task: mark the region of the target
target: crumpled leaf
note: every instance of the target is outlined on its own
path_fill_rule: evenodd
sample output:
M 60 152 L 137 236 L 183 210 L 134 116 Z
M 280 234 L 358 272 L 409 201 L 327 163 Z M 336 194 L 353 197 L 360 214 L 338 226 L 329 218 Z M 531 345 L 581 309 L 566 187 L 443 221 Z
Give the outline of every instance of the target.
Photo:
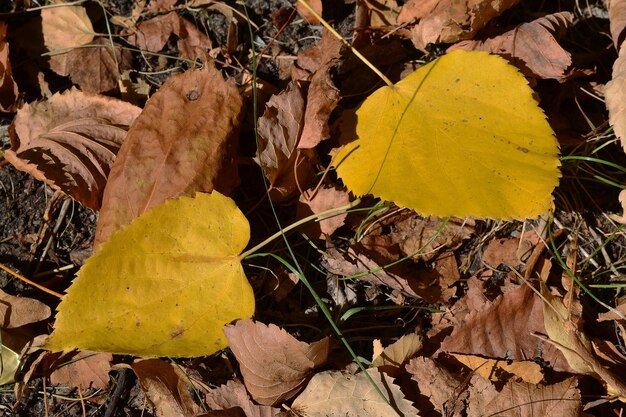
M 53 384 L 79 388 L 80 390 L 93 389 L 106 389 L 109 385 L 109 371 L 112 369 L 110 364 L 113 359 L 112 354 L 108 353 L 99 353 L 84 351 L 80 351 L 63 357 L 64 363 L 50 374 L 50 382 Z
M 111 171 L 105 191 L 96 233 L 96 246 L 102 243 L 116 230 L 165 200 L 183 195 L 192 196 L 198 191 L 209 192 L 214 189 L 228 195 L 238 183 L 236 152 L 238 130 L 242 101 L 237 89 L 232 82 L 225 82 L 220 72 L 208 65 L 203 71 L 191 71 L 169 78 L 151 98 L 130 130 Z
M 613 127 L 615 134 L 620 140 L 623 148 L 626 152 L 626 45 L 623 41 L 623 22 L 626 22 L 626 3 L 619 1 L 612 1 L 609 5 L 609 15 L 611 19 L 611 31 L 614 43 L 619 54 L 613 65 L 612 74 L 612 79 L 606 84 L 605 91 L 605 96 L 606 106 L 609 113 L 609 122 Z
M 30 174 L 54 188 L 68 194 L 85 206 L 95 210 L 100 208 L 104 188 L 107 182 L 108 175 L 118 150 L 127 134 L 127 130 L 141 111 L 141 109 L 123 101 L 103 96 L 87 94 L 75 89 L 71 89 L 61 94 L 57 93 L 47 100 L 26 105 L 18 111 L 10 129 L 11 149 L 5 151 L 4 157 L 17 168 Z
M 227 383 L 206 393 L 205 398 L 206 405 L 212 410 L 226 410 L 235 407 L 239 407 L 243 410 L 246 417 L 271 417 L 279 414 L 280 409 L 264 405 L 259 405 L 255 403 L 250 399 L 245 387 L 240 381 L 229 380 Z
M 291 408 L 300 411 L 308 417 L 346 416 L 377 417 L 398 414 L 389 405 L 385 403 L 364 373 L 360 373 L 356 375 L 338 371 L 327 371 L 316 374 L 311 380 L 304 391 L 294 401 Z M 391 378 L 375 370 L 369 370 L 368 372 L 374 382 L 389 399 L 390 393 L 393 398 L 391 401 L 397 410 L 405 416 L 417 416 L 417 411 L 404 396 L 399 387 L 393 383 Z
M 207 51 L 212 48 L 211 40 L 204 33 L 199 30 L 189 21 L 179 16 L 176 12 L 173 11 L 165 15 L 152 18 L 139 24 L 135 32 L 128 36 L 127 41 L 140 49 L 154 52 L 158 52 L 162 50 L 170 37 L 174 34 L 177 38 L 177 47 L 182 57 L 190 59 L 203 58 L 202 51 Z
M 327 210 L 347 205 L 350 201 L 349 193 L 342 189 L 335 187 L 322 186 L 317 191 L 313 190 L 309 190 L 301 195 L 297 207 L 296 219 L 301 219 L 314 214 L 320 213 Z M 304 231 L 312 238 L 319 238 L 332 235 L 337 229 L 343 225 L 348 213 L 344 212 L 306 225 Z M 310 195 L 314 192 L 316 194 Z
M 54 51 L 70 49 L 86 44 L 92 41 L 95 35 L 94 30 L 85 8 L 81 6 L 67 5 L 59 5 L 54 7 L 49 7 L 41 9 L 41 17 L 42 21 L 41 26 L 45 45 L 49 51 Z
M 451 43 L 466 39 L 470 39 L 492 19 L 521 0 L 437 0 L 414 0 L 406 3 L 401 10 L 397 20 L 398 24 L 408 23 L 418 18 L 418 23 L 410 30 L 410 38 L 415 46 L 421 50 L 425 50 L 428 44 Z
M 371 194 L 428 215 L 464 217 L 468 216 L 507 219 L 524 219 L 544 213 L 553 207 L 552 192 L 558 182 L 559 175 L 558 145 L 543 112 L 538 106 L 526 81 L 518 71 L 501 58 L 481 52 L 454 51 L 422 67 L 392 87 L 383 87 L 371 95 L 358 110 L 357 140 L 341 148 L 334 157 L 334 166 L 348 188 L 357 195 Z
M 268 325 L 250 320 L 240 320 L 236 324 L 224 326 L 224 332 L 228 340 L 230 348 L 240 364 L 241 372 L 244 378 L 245 387 L 256 402 L 266 405 L 274 405 L 291 398 L 297 393 L 311 376 L 313 369 L 323 364 L 326 360 L 329 349 L 329 339 L 325 338 L 315 343 L 309 344 L 299 341 L 282 329 L 272 324 Z
M 15 106 L 19 92 L 17 84 L 13 78 L 12 69 L 9 59 L 9 45 L 6 38 L 7 30 L 7 24 L 3 22 L 0 22 L 0 111 L 5 112 L 11 112 L 15 110 Z
M 45 320 L 50 317 L 51 312 L 50 307 L 38 300 L 31 298 L 14 296 L 0 290 L 0 327 L 4 329 L 10 329 Z
M 422 337 L 414 333 L 409 333 L 404 335 L 399 339 L 387 347 L 383 348 L 379 339 L 374 340 L 374 350 L 371 367 L 376 367 L 392 377 L 398 377 L 404 365 L 422 349 L 423 343 Z
M 227 341 L 222 331 L 222 325 L 236 319 L 248 317 L 254 312 L 254 295 L 244 273 L 238 256 L 249 241 L 249 224 L 231 199 L 214 191 L 211 195 L 198 193 L 195 198 L 183 197 L 163 203 L 113 235 L 94 256 L 88 259 L 59 305 L 54 328 L 45 348 L 55 351 L 67 351 L 75 348 L 148 357 L 162 356 L 181 357 L 209 355 L 227 346 Z
M 461 49 L 466 50 L 478 50 L 496 53 L 509 59 L 514 64 L 519 67 L 524 74 L 544 79 L 564 80 L 567 68 L 572 64 L 571 54 L 562 48 L 557 41 L 572 24 L 574 19 L 574 14 L 570 12 L 561 12 L 542 17 L 529 23 L 525 23 L 501 35 L 483 40 L 469 40 L 460 42 L 452 46 L 449 51 Z
M 177 366 L 166 362 L 160 359 L 148 359 L 135 361 L 131 366 L 139 381 L 146 396 L 154 406 L 158 413 L 159 417 L 195 416 L 203 410 L 195 403 L 191 394 L 191 388 L 189 382 L 189 377 L 182 372 Z

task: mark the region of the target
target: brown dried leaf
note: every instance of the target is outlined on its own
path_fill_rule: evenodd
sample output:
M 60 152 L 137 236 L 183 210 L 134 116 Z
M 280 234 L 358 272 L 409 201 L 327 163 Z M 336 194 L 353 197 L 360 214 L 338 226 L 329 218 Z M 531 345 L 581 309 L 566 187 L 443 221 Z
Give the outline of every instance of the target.
M 513 361 L 498 359 L 491 359 L 473 355 L 451 354 L 458 360 L 466 366 L 486 379 L 496 381 L 509 380 L 504 376 L 515 376 L 526 382 L 533 384 L 538 384 L 542 381 L 544 377 L 542 369 L 538 363 L 531 361 Z
M 301 389 L 311 376 L 314 368 L 325 362 L 328 353 L 329 343 L 328 338 L 311 345 L 299 341 L 282 329 L 272 324 L 268 325 L 248 319 L 239 321 L 233 325 L 224 326 L 224 332 L 229 342 L 229 346 L 239 362 L 245 385 L 254 400 L 261 404 L 268 405 L 273 405 L 291 398 Z
M 536 385 L 523 382 L 509 382 L 480 412 L 479 416 L 491 415 L 524 417 L 551 416 L 571 417 L 580 416 L 581 400 L 581 395 L 577 387 L 578 381 L 577 377 L 571 377 L 562 382 L 546 386 Z
M 310 80 L 306 94 L 306 107 L 301 135 L 297 147 L 301 149 L 312 149 L 323 140 L 330 138 L 330 132 L 328 120 L 340 97 L 339 91 L 334 85 L 330 76 L 330 70 L 338 63 L 341 56 L 342 43 L 326 30 L 324 30 L 321 41 L 299 53 L 296 63 L 292 69 L 292 80 Z
M 45 320 L 51 316 L 51 309 L 45 304 L 35 299 L 24 297 L 19 297 L 8 294 L 0 289 L 0 328 L 7 329 L 15 328 L 40 321 Z
M 45 45 L 49 51 L 55 51 L 69 49 L 89 43 L 93 40 L 95 33 L 92 25 L 85 8 L 81 6 L 61 5 L 54 7 L 45 8 L 41 10 L 42 30 Z
M 238 130 L 242 101 L 237 89 L 232 82 L 225 82 L 220 72 L 208 65 L 203 71 L 191 71 L 172 77 L 165 82 L 158 92 L 153 95 L 130 130 L 112 169 L 104 195 L 96 235 L 96 246 L 105 241 L 114 231 L 168 198 L 175 198 L 182 195 L 193 196 L 197 192 L 209 192 L 214 189 L 228 195 L 238 183 L 236 154 Z
M 147 397 L 157 410 L 159 417 L 169 417 L 192 416 L 198 414 L 202 411 L 198 405 L 194 402 L 191 393 L 191 388 L 188 382 L 188 377 L 181 372 L 177 367 L 160 359 L 147 359 L 145 360 L 137 360 L 131 366 L 138 378 L 143 390 Z
M 449 399 L 453 398 L 457 389 L 462 383 L 462 379 L 448 371 L 432 358 L 422 357 L 417 357 L 410 360 L 406 367 L 406 371 L 410 374 L 412 379 L 418 384 L 420 394 L 426 397 L 435 409 L 441 413 L 445 411 L 445 405 Z
M 333 208 L 344 206 L 350 202 L 350 197 L 348 192 L 337 187 L 331 187 L 323 186 L 316 191 L 312 198 L 309 198 L 310 194 L 315 191 L 313 189 L 306 191 L 300 198 L 297 207 L 296 219 L 301 219 L 314 214 L 320 213 Z M 332 235 L 336 230 L 344 224 L 348 212 L 344 212 L 308 225 L 304 230 L 311 238 L 321 238 Z
M 361 373 L 354 375 L 338 371 L 327 371 L 316 374 L 311 380 L 305 390 L 292 404 L 292 409 L 301 411 L 308 417 L 348 416 L 375 417 L 396 415 L 411 416 L 417 416 L 417 411 L 404 396 L 399 387 L 392 382 L 391 378 L 375 370 L 368 370 L 369 375 L 382 392 L 392 397 L 391 402 L 395 406 L 395 410 L 382 399 L 365 374 Z
M 561 12 L 542 17 L 531 22 L 522 24 L 514 29 L 495 37 L 483 40 L 472 40 L 464 41 L 452 46 L 448 51 L 460 49 L 467 50 L 480 50 L 500 54 L 508 59 L 526 75 L 544 79 L 550 79 L 563 80 L 566 75 L 566 71 L 572 62 L 571 55 L 560 46 L 557 40 L 573 24 L 574 14 L 569 12 Z
M 623 148 L 626 152 L 626 47 L 624 42 L 619 50 L 619 54 L 613 65 L 612 74 L 612 79 L 606 84 L 605 91 L 605 98 L 606 104 L 609 114 L 609 120 L 614 129 L 615 134 L 620 140 Z
M 402 11 L 397 23 L 407 22 L 419 16 L 419 21 L 410 31 L 409 37 L 415 46 L 421 50 L 426 50 L 426 44 L 454 43 L 460 40 L 470 39 L 492 19 L 521 0 L 439 0 L 434 5 L 432 1 L 424 4 L 422 9 L 416 12 Z M 415 7 L 415 1 L 406 6 Z
M 299 187 L 307 186 L 313 176 L 313 164 L 306 154 L 297 149 L 301 134 L 304 121 L 305 99 L 305 89 L 300 82 L 295 81 L 290 83 L 284 91 L 277 95 L 271 97 L 266 106 L 264 114 L 259 118 L 258 125 L 259 146 L 258 155 L 255 159 L 268 179 L 270 186 L 270 195 L 274 201 L 285 201 L 299 193 Z
M 568 372 L 572 370 L 560 351 L 553 345 L 542 340 L 532 335 L 534 333 L 545 334 L 542 299 L 537 295 L 525 284 L 515 289 L 507 292 L 488 304 L 482 310 L 471 312 L 460 325 L 455 326 L 452 332 L 441 344 L 440 351 L 452 353 L 460 353 L 478 355 L 491 358 L 506 358 L 514 360 L 522 360 L 539 357 L 550 364 L 551 368 L 557 371 L 564 371 Z
M 54 370 L 50 375 L 50 380 L 52 384 L 73 387 L 83 390 L 90 388 L 97 389 L 104 389 L 108 388 L 109 382 L 109 377 L 108 373 L 111 368 L 112 354 L 108 353 L 98 353 L 86 351 L 79 351 L 79 352 L 63 356 L 65 364 Z
M 309 24 L 316 25 L 320 24 L 319 20 L 306 8 L 299 2 L 297 2 L 296 7 L 298 12 Z M 322 16 L 323 7 L 322 4 L 322 0 L 308 0 L 307 2 L 312 9 L 320 16 Z
M 6 38 L 7 30 L 7 24 L 3 22 L 0 22 L 0 112 L 12 112 L 16 110 L 15 106 L 19 92 L 18 87 L 13 78 L 11 65 L 9 59 L 9 45 Z
M 128 42 L 136 46 L 140 49 L 155 52 L 161 51 L 171 36 L 174 35 L 178 38 L 177 42 L 177 46 L 181 56 L 189 59 L 204 58 L 203 51 L 207 51 L 212 48 L 212 44 L 208 36 L 199 30 L 190 22 L 173 11 L 165 15 L 156 17 L 138 24 L 136 31 L 127 38 Z
M 18 111 L 11 128 L 11 149 L 5 151 L 5 158 L 17 168 L 29 173 L 38 179 L 44 181 L 52 187 L 71 196 L 85 206 L 95 210 L 100 208 L 103 190 L 116 154 L 127 133 L 128 128 L 142 110 L 126 102 L 107 97 L 89 94 L 73 89 L 61 94 L 57 93 L 48 100 L 26 105 Z
M 110 41 L 106 38 L 97 38 L 86 48 L 76 48 L 65 54 L 50 56 L 50 68 L 61 75 L 69 75 L 74 83 L 78 84 L 83 92 L 92 93 L 106 92 L 116 88 L 122 72 L 131 67 L 132 54 L 128 49 L 123 49 L 116 42 L 114 48 L 115 54 L 114 58 Z
M 608 4 L 608 10 L 609 16 L 611 37 L 612 37 L 616 50 L 620 51 L 624 38 L 625 34 L 624 30 L 626 26 L 626 1 L 622 0 L 611 0 Z
M 410 333 L 403 336 L 395 342 L 383 349 L 379 339 L 374 339 L 374 352 L 371 367 L 376 367 L 380 370 L 393 377 L 398 377 L 403 367 L 423 346 L 422 337 L 414 333 Z
M 246 417 L 271 417 L 277 415 L 280 411 L 280 409 L 264 405 L 259 405 L 255 403 L 250 399 L 244 386 L 241 382 L 230 380 L 225 384 L 206 393 L 205 400 L 208 407 L 213 410 L 223 410 L 238 407 L 242 409 Z

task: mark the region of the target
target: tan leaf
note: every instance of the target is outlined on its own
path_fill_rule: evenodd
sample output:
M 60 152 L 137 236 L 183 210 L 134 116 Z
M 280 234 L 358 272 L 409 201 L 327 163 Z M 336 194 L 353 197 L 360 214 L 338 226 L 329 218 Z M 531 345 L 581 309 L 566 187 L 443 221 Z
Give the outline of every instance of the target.
M 162 50 L 170 37 L 174 34 L 177 38 L 177 47 L 182 57 L 190 59 L 203 58 L 202 51 L 209 51 L 212 47 L 211 42 L 207 35 L 200 31 L 189 21 L 179 16 L 176 12 L 173 11 L 165 15 L 158 16 L 143 22 L 138 25 L 136 31 L 127 38 L 128 42 L 136 46 L 140 49 L 154 52 L 158 52 Z
M 355 375 L 338 371 L 327 371 L 316 374 L 311 380 L 304 391 L 293 402 L 292 409 L 302 412 L 308 417 L 346 416 L 375 417 L 396 415 L 411 416 L 417 416 L 417 411 L 405 397 L 397 385 L 392 382 L 391 378 L 375 370 L 369 370 L 368 372 L 374 382 L 387 397 L 394 404 L 396 411 L 382 399 L 365 374 L 361 373 Z
M 278 414 L 281 410 L 265 405 L 259 405 L 253 402 L 249 397 L 245 387 L 241 382 L 231 380 L 225 384 L 206 393 L 205 400 L 208 407 L 213 410 L 224 410 L 239 406 L 243 411 L 246 417 L 271 417 Z
M 348 192 L 337 187 L 321 186 L 312 197 L 309 197 L 314 190 L 309 190 L 300 197 L 297 207 L 296 219 L 302 219 L 311 215 L 320 213 L 330 209 L 340 207 L 346 205 L 350 202 L 350 197 Z M 320 220 L 317 222 L 308 224 L 304 230 L 312 238 L 320 238 L 331 235 L 340 227 L 344 224 L 347 212 Z
M 89 43 L 93 40 L 95 33 L 92 25 L 85 8 L 81 6 L 61 5 L 53 7 L 41 9 L 42 31 L 45 45 L 49 51 L 55 51 L 68 49 Z
M 16 110 L 15 106 L 19 92 L 18 87 L 13 78 L 12 69 L 9 59 L 9 45 L 6 38 L 7 30 L 7 24 L 3 22 L 0 22 L 0 111 L 5 112 L 11 112 Z
M 516 376 L 526 382 L 533 384 L 537 384 L 541 382 L 544 376 L 540 365 L 532 361 L 509 361 L 498 359 L 491 359 L 473 355 L 451 354 L 458 360 L 473 371 L 476 372 L 484 378 L 495 381 L 499 381 L 503 380 L 502 373 Z
M 572 371 L 561 352 L 554 346 L 535 337 L 533 333 L 545 334 L 543 311 L 543 301 L 527 285 L 523 285 L 506 293 L 487 305 L 481 310 L 470 313 L 461 324 L 454 327 L 452 333 L 442 341 L 440 350 L 445 352 L 471 354 L 487 357 L 520 360 L 539 357 L 550 363 L 551 368 L 558 371 Z
M 618 56 L 613 65 L 612 74 L 612 79 L 606 84 L 605 91 L 605 98 L 606 104 L 609 114 L 609 123 L 613 126 L 615 134 L 620 140 L 623 149 L 626 151 L 626 64 L 626 47 L 623 42 Z
M 296 7 L 298 12 L 309 24 L 316 25 L 320 24 L 319 20 L 306 8 L 299 3 L 301 2 L 297 2 Z M 307 2 L 312 9 L 320 16 L 322 16 L 322 10 L 323 8 L 322 4 L 322 0 L 307 0 Z
M 608 4 L 608 8 L 609 16 L 611 37 L 612 37 L 615 48 L 619 51 L 623 42 L 625 33 L 624 32 L 626 25 L 626 1 L 622 0 L 611 0 Z
M 483 40 L 472 40 L 464 41 L 452 46 L 448 51 L 459 49 L 468 50 L 481 50 L 499 54 L 505 57 L 518 67 L 526 75 L 544 79 L 552 79 L 561 80 L 565 78 L 567 68 L 571 65 L 572 61 L 570 53 L 566 51 L 559 45 L 557 40 L 573 24 L 574 14 L 569 12 L 561 12 L 542 17 L 531 22 L 522 24 L 514 29 L 495 37 Z
M 284 201 L 299 193 L 299 187 L 307 187 L 313 176 L 313 164 L 307 155 L 297 149 L 304 121 L 305 97 L 305 91 L 300 83 L 296 81 L 290 83 L 284 91 L 277 95 L 271 97 L 266 106 L 264 114 L 259 118 L 258 125 L 259 144 L 258 155 L 255 159 L 262 169 L 270 184 L 270 195 L 274 201 Z
M 115 89 L 118 85 L 118 80 L 121 76 L 121 72 L 131 67 L 132 54 L 129 50 L 121 48 L 119 44 L 114 43 L 115 58 L 112 50 L 110 40 L 102 37 L 94 40 L 88 47 L 76 48 L 65 54 L 50 56 L 50 68 L 61 75 L 69 75 L 74 83 L 78 84 L 83 92 L 92 93 L 106 92 Z
M 100 208 L 103 190 L 116 154 L 127 133 L 128 128 L 138 115 L 141 109 L 123 101 L 103 96 L 87 94 L 73 89 L 61 94 L 57 93 L 47 100 L 26 105 L 18 111 L 11 128 L 11 149 L 4 152 L 5 158 L 18 169 L 28 172 L 36 178 L 71 196 L 85 206 L 95 210 Z
M 562 382 L 551 385 L 544 386 L 521 382 L 509 382 L 481 411 L 481 415 L 528 417 L 545 416 L 575 417 L 580 416 L 581 400 L 581 394 L 577 388 L 578 378 L 572 377 Z
M 462 383 L 461 377 L 451 373 L 431 358 L 423 357 L 417 357 L 410 360 L 406 367 L 406 371 L 410 374 L 412 378 L 418 385 L 421 396 L 425 396 L 435 409 L 441 413 L 445 412 L 445 405 L 449 400 L 455 396 L 455 392 Z
M 7 329 L 15 328 L 40 321 L 45 320 L 50 317 L 51 313 L 50 307 L 43 303 L 35 299 L 24 297 L 11 296 L 0 289 L 0 328 Z
M 129 131 L 126 139 L 112 168 L 104 195 L 96 235 L 96 245 L 102 243 L 116 230 L 165 200 L 183 195 L 192 196 L 197 192 L 209 192 L 214 189 L 225 194 L 230 193 L 238 183 L 236 154 L 238 129 L 242 100 L 233 82 L 225 82 L 218 70 L 208 66 L 203 71 L 191 71 L 172 77 L 165 82 L 158 92 L 153 95 Z
M 79 351 L 79 352 L 63 356 L 65 363 L 50 374 L 50 380 L 52 384 L 79 388 L 81 390 L 85 390 L 89 388 L 96 389 L 104 389 L 108 388 L 109 382 L 109 377 L 108 373 L 111 368 L 112 354 L 108 353 L 98 353 L 86 351 Z
M 422 337 L 414 333 L 410 333 L 403 336 L 395 342 L 383 349 L 378 339 L 374 339 L 374 353 L 371 367 L 376 367 L 393 377 L 397 377 L 404 366 L 423 346 Z
M 201 409 L 193 400 L 188 378 L 179 368 L 160 359 L 148 359 L 144 360 L 137 360 L 131 366 L 138 378 L 143 390 L 147 397 L 157 410 L 159 417 L 169 417 L 192 416 L 200 413 Z
M 266 405 L 273 405 L 291 398 L 301 389 L 311 376 L 313 369 L 325 361 L 328 353 L 328 339 L 310 345 L 299 341 L 282 329 L 272 324 L 268 325 L 248 319 L 239 321 L 233 325 L 224 326 L 224 332 L 228 338 L 229 346 L 239 362 L 245 385 L 256 402 Z
M 423 7 L 416 13 L 412 13 L 402 10 L 397 23 L 402 23 L 420 16 L 419 22 L 410 30 L 410 39 L 418 49 L 425 50 L 427 44 L 454 43 L 460 40 L 470 39 L 492 19 L 519 2 L 519 0 L 504 0 L 500 1 L 484 0 L 441 0 L 426 2 Z M 411 2 L 411 7 L 415 7 L 415 2 Z

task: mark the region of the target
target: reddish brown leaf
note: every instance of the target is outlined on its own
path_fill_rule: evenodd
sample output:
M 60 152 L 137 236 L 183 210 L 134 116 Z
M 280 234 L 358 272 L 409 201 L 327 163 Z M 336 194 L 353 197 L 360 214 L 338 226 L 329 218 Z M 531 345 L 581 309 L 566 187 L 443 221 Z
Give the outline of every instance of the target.
M 321 24 L 318 20 L 308 9 L 304 7 L 301 3 L 297 2 L 296 7 L 298 12 L 309 24 L 316 25 Z M 307 2 L 316 13 L 320 16 L 322 16 L 323 7 L 322 4 L 322 0 L 308 0 Z
M 50 67 L 60 75 L 69 75 L 74 83 L 78 84 L 83 92 L 94 93 L 106 92 L 116 88 L 122 72 L 130 67 L 132 56 L 131 51 L 122 48 L 116 43 L 114 47 L 115 58 L 108 38 L 97 38 L 88 47 L 80 48 L 75 48 L 66 54 L 54 55 L 50 57 Z
M 100 244 L 119 228 L 166 199 L 185 195 L 192 196 L 198 191 L 209 192 L 214 189 L 225 194 L 229 194 L 238 183 L 236 156 L 236 144 L 242 100 L 233 83 L 224 81 L 219 71 L 209 66 L 201 71 L 191 71 L 172 77 L 166 81 L 158 92 L 153 95 L 132 127 L 114 165 L 105 191 L 96 234 L 96 245 Z
M 312 375 L 314 368 L 324 363 L 328 354 L 329 340 L 325 339 L 311 345 L 299 341 L 282 329 L 272 324 L 268 325 L 248 320 L 239 320 L 236 324 L 224 326 L 224 330 L 229 342 L 229 346 L 240 364 L 245 385 L 254 400 L 261 404 L 268 405 L 273 405 L 291 398 L 302 388 Z
M 17 168 L 26 172 L 71 196 L 87 207 L 97 211 L 100 207 L 103 190 L 116 154 L 127 133 L 127 130 L 142 109 L 125 102 L 107 97 L 82 93 L 74 88 L 62 94 L 56 94 L 48 100 L 26 105 L 18 111 L 11 128 L 11 149 L 4 152 L 5 158 Z
M 213 410 L 227 410 L 235 407 L 239 407 L 243 410 L 245 417 L 271 417 L 279 413 L 280 409 L 264 405 L 255 404 L 249 397 L 244 385 L 240 382 L 231 380 L 225 384 L 208 392 L 205 397 L 205 401 L 208 407 Z
M 533 336 L 533 333 L 546 334 L 543 313 L 543 301 L 527 285 L 523 285 L 507 292 L 486 306 L 482 310 L 471 312 L 460 325 L 454 327 L 451 335 L 442 342 L 440 350 L 444 352 L 469 354 L 478 355 L 490 358 L 508 358 L 514 360 L 522 360 L 539 357 L 550 363 L 553 370 L 566 371 L 572 371 L 560 351 L 553 345 Z
M 259 146 L 257 161 L 263 170 L 270 184 L 270 195 L 274 201 L 284 201 L 300 193 L 298 187 L 306 187 L 314 175 L 312 162 L 305 154 L 297 149 L 304 121 L 305 91 L 298 81 L 290 83 L 284 91 L 277 95 L 271 97 L 266 105 L 265 112 L 258 122 Z
M 5 22 L 0 22 L 0 111 L 5 112 L 11 112 L 15 110 L 15 106 L 19 92 L 18 87 L 13 78 L 12 69 L 9 60 L 9 45 L 6 38 L 7 26 Z
M 0 327 L 6 329 L 15 328 L 47 319 L 51 314 L 50 307 L 40 301 L 30 298 L 13 296 L 0 290 Z
M 203 51 L 207 51 L 211 49 L 212 45 L 210 40 L 207 35 L 200 31 L 189 21 L 181 17 L 175 12 L 171 12 L 167 14 L 150 19 L 139 24 L 136 31 L 127 38 L 127 41 L 141 49 L 153 52 L 158 52 L 162 50 L 170 37 L 174 34 L 177 38 L 177 46 L 181 56 L 189 59 L 204 58 Z
M 573 13 L 567 12 L 561 12 L 542 17 L 532 22 L 523 24 L 501 35 L 484 40 L 470 40 L 461 42 L 451 47 L 449 51 L 458 49 L 469 50 L 481 50 L 499 54 L 509 59 L 527 75 L 539 78 L 561 80 L 565 78 L 566 71 L 572 62 L 571 55 L 560 46 L 557 41 L 572 24 L 574 17 Z
M 74 387 L 84 390 L 89 388 L 98 389 L 106 389 L 109 384 L 109 377 L 108 373 L 111 368 L 110 363 L 113 357 L 111 353 L 99 353 L 83 351 L 73 354 L 64 356 L 65 363 L 50 374 L 50 380 L 52 384 Z
M 193 400 L 187 377 L 175 366 L 159 359 L 136 360 L 131 366 L 138 378 L 143 390 L 147 397 L 157 410 L 159 417 L 169 417 L 192 416 L 200 413 L 201 409 Z
M 323 186 L 317 190 L 313 196 L 309 197 L 314 190 L 309 190 L 300 197 L 297 209 L 297 218 L 302 219 L 313 214 L 317 214 L 330 209 L 344 206 L 350 202 L 349 192 L 337 187 L 329 187 Z M 308 225 L 305 231 L 312 238 L 321 238 L 325 235 L 330 237 L 338 228 L 342 226 L 347 215 L 347 211 Z
M 441 0 L 437 1 L 428 1 L 416 11 L 407 9 L 416 7 L 417 2 L 411 2 L 404 6 L 398 19 L 398 23 L 408 22 L 419 17 L 419 21 L 410 31 L 409 36 L 414 45 L 421 50 L 425 50 L 427 44 L 452 43 L 466 39 L 470 39 L 492 19 L 519 2 L 519 0 L 490 1 L 486 0 Z

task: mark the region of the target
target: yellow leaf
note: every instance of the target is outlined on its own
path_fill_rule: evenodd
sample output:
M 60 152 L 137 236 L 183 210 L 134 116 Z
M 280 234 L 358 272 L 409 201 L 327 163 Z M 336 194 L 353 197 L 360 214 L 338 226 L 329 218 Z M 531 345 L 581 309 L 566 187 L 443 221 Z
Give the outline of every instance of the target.
M 177 200 L 168 200 L 135 220 L 128 226 L 115 233 L 83 267 L 59 306 L 55 326 L 46 348 L 55 351 L 77 349 L 129 354 L 145 357 L 165 356 L 180 357 L 209 355 L 227 346 L 227 341 L 221 327 L 235 319 L 250 317 L 254 311 L 254 295 L 241 266 L 239 255 L 249 241 L 249 224 L 232 200 L 215 191 L 211 194 L 197 193 L 195 198 L 183 197 Z
M 392 87 L 382 87 L 365 100 L 357 113 L 357 140 L 340 149 L 334 159 L 337 172 L 349 189 L 358 195 L 371 194 L 415 210 L 421 214 L 442 216 L 453 215 L 510 219 L 534 217 L 547 211 L 553 206 L 551 192 L 558 183 L 559 173 L 558 145 L 543 112 L 538 106 L 524 77 L 502 58 L 482 52 L 454 51 L 422 67 Z

